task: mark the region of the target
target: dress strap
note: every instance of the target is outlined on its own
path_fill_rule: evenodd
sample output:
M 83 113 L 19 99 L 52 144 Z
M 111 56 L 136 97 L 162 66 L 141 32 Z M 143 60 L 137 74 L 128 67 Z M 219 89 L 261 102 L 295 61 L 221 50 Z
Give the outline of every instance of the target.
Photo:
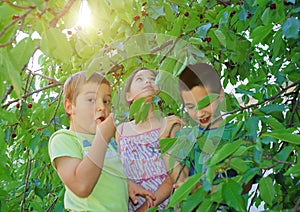
M 124 124 L 124 122 L 120 124 L 120 137 L 123 133 L 123 130 L 125 122 Z

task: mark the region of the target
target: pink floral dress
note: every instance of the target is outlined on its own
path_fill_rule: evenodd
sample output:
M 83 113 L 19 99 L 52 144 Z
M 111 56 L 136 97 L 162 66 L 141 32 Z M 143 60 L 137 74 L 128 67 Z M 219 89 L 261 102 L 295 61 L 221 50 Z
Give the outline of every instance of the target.
M 125 174 L 129 180 L 132 180 L 146 189 L 155 192 L 162 183 L 163 183 L 167 176 L 166 168 L 163 160 L 160 156 L 160 151 L 158 148 L 159 133 L 160 129 L 154 129 L 140 134 L 128 136 L 122 136 L 123 126 L 121 126 L 120 145 L 120 153 L 121 159 Z M 130 200 L 129 205 L 129 211 L 134 211 L 142 205 L 145 201 L 144 197 L 139 197 L 137 205 L 134 205 Z M 158 206 L 158 210 L 164 209 L 167 205 L 170 199 L 168 198 Z

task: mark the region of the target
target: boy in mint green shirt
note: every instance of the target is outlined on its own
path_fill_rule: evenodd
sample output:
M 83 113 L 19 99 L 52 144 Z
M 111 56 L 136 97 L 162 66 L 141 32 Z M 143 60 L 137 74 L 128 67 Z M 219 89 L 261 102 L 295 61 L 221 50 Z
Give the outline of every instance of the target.
M 64 198 L 64 204 L 66 209 L 72 211 L 128 211 L 128 201 L 129 195 L 133 201 L 137 201 L 136 195 L 141 195 L 147 198 L 155 199 L 154 194 L 128 182 L 124 175 L 121 162 L 117 152 L 112 145 L 111 139 L 115 133 L 115 125 L 113 120 L 113 116 L 110 111 L 111 95 L 111 90 L 110 83 L 100 74 L 95 72 L 90 78 L 86 79 L 86 72 L 82 71 L 72 75 L 66 80 L 64 87 L 64 107 L 70 121 L 70 128 L 57 131 L 51 137 L 49 143 L 49 154 L 52 164 L 65 186 L 66 190 Z
M 179 77 L 178 86 L 180 95 L 183 101 L 184 107 L 189 115 L 198 125 L 197 132 L 192 132 L 187 129 L 183 129 L 176 134 L 180 137 L 181 136 L 195 139 L 191 142 L 192 148 L 192 160 L 188 160 L 187 164 L 189 168 L 189 175 L 202 174 L 202 179 L 195 189 L 206 183 L 205 178 L 208 167 L 205 162 L 214 157 L 214 152 L 226 144 L 233 142 L 232 134 L 235 130 L 233 124 L 222 125 L 222 117 L 220 114 L 219 106 L 224 97 L 224 91 L 222 87 L 220 79 L 215 69 L 211 65 L 204 63 L 198 63 L 196 64 L 187 66 L 182 72 Z M 216 182 L 222 178 L 228 178 L 236 176 L 237 172 L 233 169 L 228 169 L 224 170 L 220 170 L 215 174 L 214 182 Z M 251 187 L 252 183 L 251 180 L 248 184 L 243 186 L 243 193 L 248 192 Z M 178 187 L 182 183 L 178 183 L 175 187 Z M 214 188 L 213 186 L 210 188 L 211 192 Z M 189 146 L 186 142 L 184 145 Z M 210 98 L 208 101 L 208 94 Z M 209 187 L 212 185 L 206 185 Z

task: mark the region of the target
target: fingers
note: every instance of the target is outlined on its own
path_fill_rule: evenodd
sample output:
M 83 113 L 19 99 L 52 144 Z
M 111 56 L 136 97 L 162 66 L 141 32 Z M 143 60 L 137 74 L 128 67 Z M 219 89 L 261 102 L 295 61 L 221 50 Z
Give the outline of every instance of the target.
M 154 200 L 148 196 L 146 196 L 146 200 L 148 208 L 151 208 L 155 206 Z
M 185 124 L 181 118 L 177 116 L 173 115 L 165 117 L 166 123 L 170 125 L 178 124 L 183 125 Z

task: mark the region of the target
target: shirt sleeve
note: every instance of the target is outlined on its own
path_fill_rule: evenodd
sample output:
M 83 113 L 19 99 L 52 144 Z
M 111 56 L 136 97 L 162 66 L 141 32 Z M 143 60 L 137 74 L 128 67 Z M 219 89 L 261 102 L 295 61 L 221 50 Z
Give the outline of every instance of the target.
M 83 157 L 83 150 L 80 144 L 76 138 L 66 133 L 61 132 L 53 135 L 50 139 L 48 147 L 49 154 L 51 162 L 54 168 L 56 169 L 56 166 L 54 160 L 59 157 L 63 157 L 64 156 L 77 158 L 82 159 Z

